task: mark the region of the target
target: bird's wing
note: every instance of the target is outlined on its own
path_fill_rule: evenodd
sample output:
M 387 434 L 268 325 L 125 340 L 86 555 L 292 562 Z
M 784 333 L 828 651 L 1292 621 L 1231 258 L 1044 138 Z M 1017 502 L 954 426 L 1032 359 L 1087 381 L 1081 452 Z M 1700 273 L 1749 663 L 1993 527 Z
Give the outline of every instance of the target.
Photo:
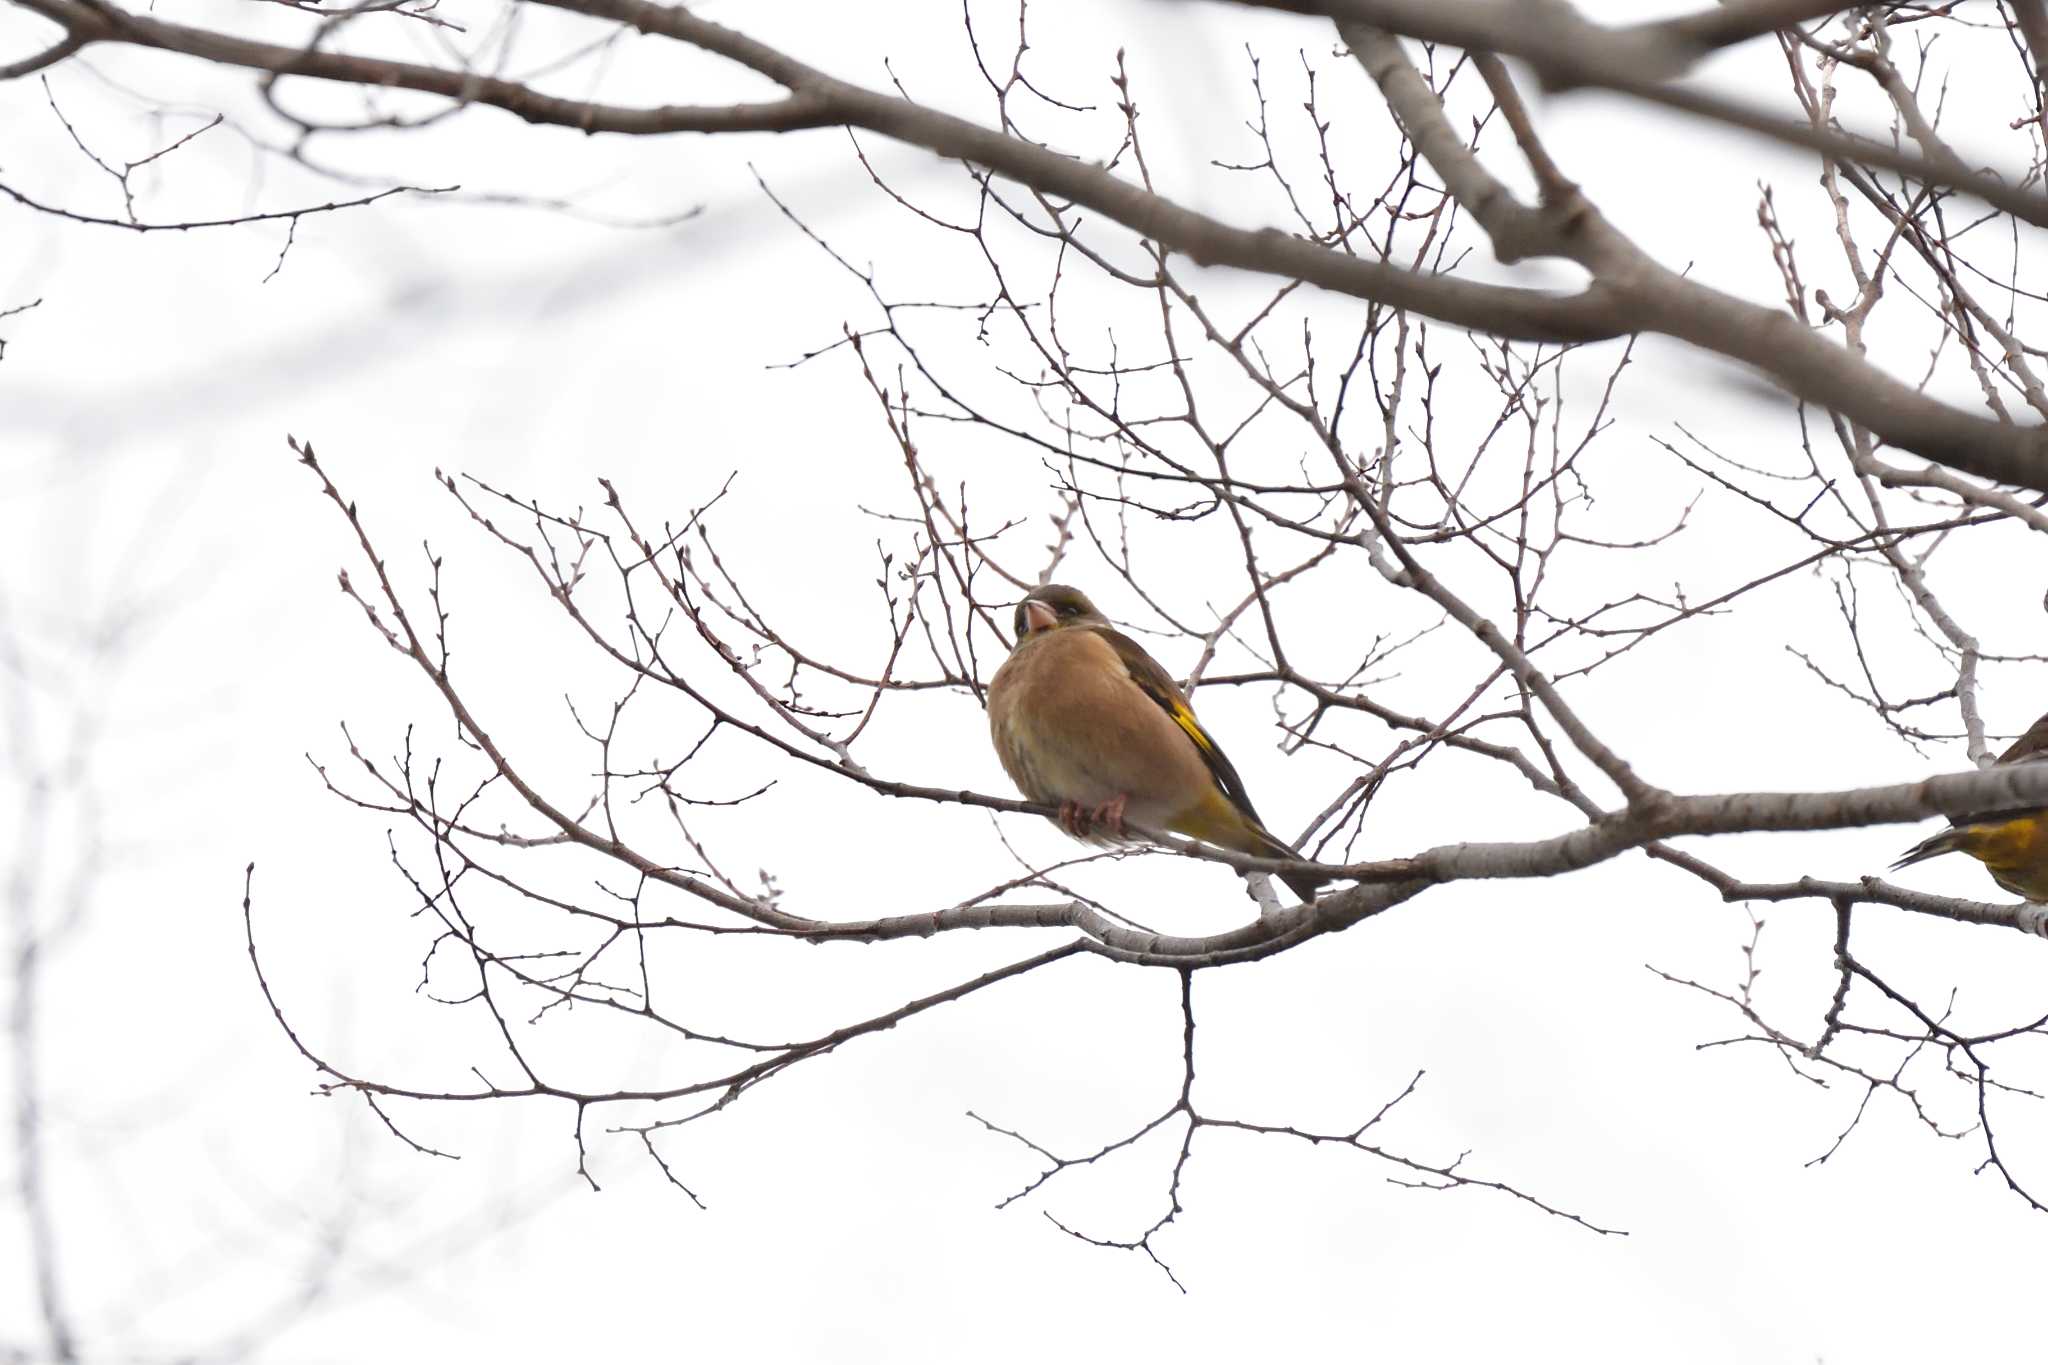
M 1187 734 L 1225 796 L 1255 823 L 1261 824 L 1239 774 L 1213 738 L 1205 731 L 1173 678 L 1138 644 L 1112 628 L 1096 627 L 1098 634 L 1113 648 L 1133 682 Z
M 1950 829 L 1954 830 L 1971 827 L 2000 825 L 2015 820 L 2040 816 L 2044 808 L 2036 806 L 1971 813 L 1967 815 L 1951 818 Z
M 2010 747 L 1997 760 L 2000 764 L 2048 759 L 2048 714 L 2038 720 Z

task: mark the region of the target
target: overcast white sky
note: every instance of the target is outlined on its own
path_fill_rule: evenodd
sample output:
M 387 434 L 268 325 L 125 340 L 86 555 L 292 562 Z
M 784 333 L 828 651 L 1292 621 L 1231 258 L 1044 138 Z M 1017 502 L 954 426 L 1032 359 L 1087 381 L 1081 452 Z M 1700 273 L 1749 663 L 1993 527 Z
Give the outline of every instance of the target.
M 414 993 L 428 936 L 389 864 L 382 821 L 327 796 L 302 756 L 343 761 L 342 720 L 379 755 L 405 740 L 453 751 L 433 700 L 332 586 L 357 557 L 284 438 L 312 440 L 417 593 L 422 536 L 447 558 L 460 660 L 536 766 L 573 772 L 561 696 L 600 697 L 606 679 L 431 477 L 461 470 L 559 506 L 594 503 L 604 475 L 653 520 L 680 517 L 739 471 L 717 529 L 762 598 L 840 648 L 872 639 L 873 506 L 904 507 L 900 459 L 853 365 L 774 369 L 866 316 L 860 291 L 764 201 L 748 168 L 900 290 L 942 297 L 980 287 L 867 184 L 842 133 L 634 143 L 531 130 L 486 111 L 444 132 L 340 148 L 350 164 L 479 191 L 580 194 L 609 216 L 703 211 L 678 227 L 632 231 L 529 208 L 399 201 L 305 220 L 274 279 L 282 229 L 134 235 L 6 211 L 0 306 L 43 299 L 0 331 L 0 601 L 29 679 L 9 745 L 56 762 L 81 715 L 97 728 L 59 800 L 34 914 L 55 921 L 68 868 L 89 863 L 78 925 L 53 944 L 42 982 L 46 1108 L 64 1288 L 92 1358 L 161 1359 L 245 1340 L 260 1362 L 620 1356 L 902 1361 L 1067 1357 L 1855 1361 L 2039 1359 L 2039 1277 L 2048 1224 L 1890 1103 L 1820 1167 L 1858 1097 L 1805 1084 L 1763 1049 L 1704 1049 L 1737 1021 L 1644 968 L 1732 985 L 1750 919 L 1636 858 L 1550 884 L 1460 886 L 1268 963 L 1199 976 L 1206 1104 L 1258 1121 L 1351 1127 L 1426 1070 L 1391 1126 L 1391 1145 L 1507 1181 L 1629 1235 L 1608 1238 L 1483 1192 L 1406 1190 L 1364 1154 L 1205 1133 L 1163 1249 L 1187 1294 L 1141 1257 L 1077 1244 L 1040 1215 L 1121 1237 L 1159 1215 L 1171 1148 L 1157 1139 L 997 1213 L 1038 1162 L 965 1117 L 970 1109 L 1063 1152 L 1100 1146 L 1168 1103 L 1179 1084 L 1173 977 L 1070 961 L 792 1071 L 664 1149 L 704 1210 L 662 1182 L 635 1141 L 595 1137 L 590 1193 L 560 1104 L 404 1108 L 407 1130 L 461 1161 L 415 1155 L 355 1103 L 325 1099 L 264 1008 L 241 945 L 242 866 L 255 861 L 256 923 L 275 982 L 309 1037 L 366 1073 L 459 1085 L 480 1048 L 477 1024 Z M 1961 747 L 1921 757 L 1812 684 L 1783 646 L 1806 638 L 1825 588 L 1794 583 L 1584 694 L 1658 780 L 1680 790 L 1847 786 L 1963 767 Z M 1257 43 L 1275 86 L 1297 80 L 1303 50 L 1329 85 L 1365 83 L 1310 20 L 1124 2 L 1041 12 L 1041 74 L 1099 101 L 1121 45 L 1171 190 L 1229 216 L 1235 183 L 1205 161 L 1243 155 L 1243 44 Z M 1778 298 L 1754 211 L 1759 180 L 1816 240 L 1825 232 L 1804 160 L 1580 97 L 1540 105 L 1556 153 L 1612 217 L 1716 285 Z M 704 825 L 735 867 L 772 866 L 793 905 L 834 917 L 939 906 L 1003 874 L 986 818 L 798 780 Z M 675 961 L 675 990 L 709 1012 L 800 1032 L 1029 951 L 953 940 Z M 953 5 L 706 7 L 850 80 L 887 82 L 979 116 Z M 1684 423 L 1741 449 L 1794 438 L 1789 414 L 1718 366 L 1651 343 L 1626 375 L 1601 469 L 1619 499 L 1679 501 L 1649 439 Z M 2010 1023 L 2039 1011 L 2045 946 L 2003 931 L 1868 915 L 1866 951 L 1920 985 L 1963 981 L 1969 1019 Z M 1377 853 L 1552 829 L 1556 818 L 1448 763 L 1377 814 Z M 219 130 L 150 182 L 149 217 L 210 216 L 325 197 Z M 1008 792 L 971 703 L 915 700 L 885 716 L 876 750 L 904 780 Z M 36 82 L 0 87 L 6 181 L 102 213 L 120 201 L 68 143 Z M 1220 869 L 1149 859 L 1102 874 L 1138 917 L 1190 933 L 1237 923 L 1250 905 Z M 1324 798 L 1276 753 L 1264 698 L 1202 699 L 1275 826 L 1300 829 Z M 1752 875 L 1862 875 L 1917 835 L 1886 830 L 1736 842 L 1727 855 Z M 1769 915 L 1765 991 L 1816 1018 L 1832 985 L 1827 910 L 1795 905 Z M 180 61 L 98 52 L 91 69 L 158 98 L 266 125 L 245 81 Z M 1045 511 L 1042 468 L 926 432 L 927 453 L 989 506 Z M 12 1203 L 0 1223 L 0 1358 L 40 1359 L 24 1228 Z M 49 85 L 89 135 L 132 157 L 161 140 L 120 96 L 68 66 Z M 623 48 L 606 80 L 612 99 L 717 99 L 698 67 Z M 1989 616 L 2039 625 L 2039 561 L 1954 585 Z M 562 1064 L 668 1075 L 660 1039 L 592 1027 Z M 1193 540 L 1183 559 L 1151 542 L 1192 603 L 1229 569 Z M 2042 708 L 2021 670 L 1986 700 L 1994 729 L 2016 731 Z M 949 173 L 865 139 L 898 183 L 947 194 Z M 1720 59 L 1709 77 L 1777 94 L 1775 54 Z M 2011 1149 L 2048 1184 L 2048 1128 L 2014 1115 Z M 731 794 L 759 783 L 759 757 L 733 745 L 712 775 Z M 1933 865 L 1914 884 L 1988 896 L 1975 867 Z M 1330 95 L 1377 119 L 1351 146 L 1364 159 L 1392 135 L 1363 90 Z M 1659 569 L 1706 573 L 1724 548 L 1708 533 Z M 1058 833 L 1009 822 L 1021 850 L 1058 857 Z M 1254 298 L 1244 281 L 1203 277 L 1204 299 Z M 254 23 L 238 6 L 198 4 L 185 17 Z M 105 849 L 81 848 L 88 791 Z M 8 840 L 25 796 L 9 777 Z

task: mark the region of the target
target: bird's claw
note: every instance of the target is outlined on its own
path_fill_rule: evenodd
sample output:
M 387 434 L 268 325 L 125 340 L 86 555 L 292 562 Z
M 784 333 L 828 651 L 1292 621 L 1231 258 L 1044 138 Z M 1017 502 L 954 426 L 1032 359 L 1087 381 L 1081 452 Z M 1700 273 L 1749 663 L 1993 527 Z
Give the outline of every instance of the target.
M 1127 795 L 1121 794 L 1099 806 L 1087 807 L 1071 800 L 1060 803 L 1056 819 L 1061 829 L 1073 837 L 1084 839 L 1094 837 L 1099 831 L 1115 838 L 1123 838 L 1126 834 L 1124 815 L 1128 800 Z
M 1124 817 L 1128 796 L 1120 794 L 1098 808 L 1089 817 L 1091 823 L 1101 825 L 1113 836 L 1121 838 L 1126 834 Z
M 1086 811 L 1076 802 L 1069 800 L 1060 803 L 1055 821 L 1064 832 L 1075 838 L 1085 837 Z

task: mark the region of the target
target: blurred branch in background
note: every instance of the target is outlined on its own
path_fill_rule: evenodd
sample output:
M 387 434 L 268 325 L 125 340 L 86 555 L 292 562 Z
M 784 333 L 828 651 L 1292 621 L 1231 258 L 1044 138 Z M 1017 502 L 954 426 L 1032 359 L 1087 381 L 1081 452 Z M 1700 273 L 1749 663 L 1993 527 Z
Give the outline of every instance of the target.
M 93 700 L 79 699 L 53 753 L 44 753 L 31 689 L 64 691 L 82 680 L 38 678 L 10 604 L 0 601 L 0 671 L 4 671 L 8 722 L 7 787 L 14 809 L 14 850 L 8 874 L 8 1029 L 13 1186 L 26 1243 L 39 1331 L 11 1348 L 25 1359 L 37 1348 L 59 1363 L 78 1360 L 77 1340 L 60 1265 L 60 1237 L 48 1176 L 50 1142 L 45 1111 L 41 993 L 46 955 L 77 924 L 90 897 L 95 870 L 104 852 L 99 810 L 85 781 L 98 718 Z
M 151 563 L 162 542 L 175 539 L 185 470 L 156 471 L 161 486 L 137 539 L 125 543 L 65 495 L 95 488 L 52 480 L 22 461 L 22 502 L 74 511 L 60 522 L 66 547 L 116 545 L 85 563 L 45 559 L 39 581 L 12 578 L 0 592 L 0 820 L 5 820 L 5 1069 L 5 1195 L 0 1197 L 0 1359 L 42 1363 L 102 1360 L 228 1362 L 267 1357 L 326 1313 L 386 1293 L 419 1264 L 447 1265 L 491 1243 L 569 1186 L 496 1190 L 450 1218 L 392 1202 L 393 1170 L 346 1127 L 310 1149 L 271 1149 L 278 1132 L 237 1090 L 235 1070 L 272 1041 L 238 1023 L 228 1044 L 207 1037 L 204 1001 L 238 975 L 185 959 L 147 960 L 158 934 L 184 946 L 205 942 L 173 875 L 161 873 L 176 820 L 147 798 L 190 789 L 199 776 L 151 746 L 195 721 L 192 698 L 151 673 L 152 649 L 203 596 L 205 571 Z M 33 557 L 43 538 L 25 533 L 16 549 Z M 215 1148 L 211 1169 L 193 1144 Z M 146 1039 L 172 1039 L 160 1053 Z

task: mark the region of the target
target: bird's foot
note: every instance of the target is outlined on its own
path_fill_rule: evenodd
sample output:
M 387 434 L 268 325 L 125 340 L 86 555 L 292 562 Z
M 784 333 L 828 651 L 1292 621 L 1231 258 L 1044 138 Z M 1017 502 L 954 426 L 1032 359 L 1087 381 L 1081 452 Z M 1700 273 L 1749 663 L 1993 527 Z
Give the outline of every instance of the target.
M 1085 819 L 1091 827 L 1100 826 L 1110 835 L 1121 839 L 1127 835 L 1124 819 L 1128 798 L 1127 794 L 1119 794 L 1111 800 L 1086 813 Z
M 1088 807 L 1074 801 L 1061 802 L 1055 819 L 1061 829 L 1074 838 L 1091 839 L 1103 835 L 1119 839 L 1126 836 L 1124 816 L 1129 796 L 1121 794 L 1096 807 Z

